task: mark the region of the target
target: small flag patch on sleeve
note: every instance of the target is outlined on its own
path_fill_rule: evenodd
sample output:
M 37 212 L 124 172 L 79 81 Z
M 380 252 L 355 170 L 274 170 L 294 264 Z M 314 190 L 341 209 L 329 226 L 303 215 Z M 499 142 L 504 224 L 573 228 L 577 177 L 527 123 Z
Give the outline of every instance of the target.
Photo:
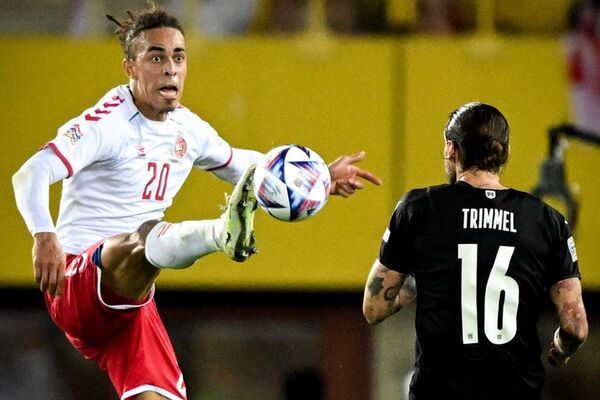
M 383 241 L 387 243 L 390 235 L 390 231 L 389 228 L 386 228 L 385 233 L 384 231 L 383 238 L 382 236 Z
M 577 253 L 575 244 L 574 239 L 572 236 L 568 238 L 567 242 L 569 251 L 571 255 L 573 262 L 579 261 L 578 260 Z

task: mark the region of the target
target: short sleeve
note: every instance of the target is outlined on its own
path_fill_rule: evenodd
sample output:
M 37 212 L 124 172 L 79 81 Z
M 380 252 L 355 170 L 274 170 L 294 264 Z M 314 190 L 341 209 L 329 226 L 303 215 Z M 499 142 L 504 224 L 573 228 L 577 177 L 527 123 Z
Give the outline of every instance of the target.
M 108 132 L 103 132 L 99 123 L 85 123 L 85 121 L 74 119 L 65 124 L 59 129 L 56 137 L 44 146 L 52 149 L 66 166 L 70 177 L 82 169 L 94 162 L 104 159 L 109 154 L 118 148 L 118 144 L 117 135 L 112 135 Z
M 215 129 L 207 123 L 199 118 L 198 117 L 195 132 L 198 136 L 198 140 L 201 145 L 200 148 L 200 153 L 194 162 L 194 166 L 203 170 L 210 171 L 225 167 L 230 164 L 233 154 L 232 147 L 223 138 L 219 136 Z
M 408 259 L 410 240 L 408 233 L 410 229 L 411 218 L 411 214 L 407 200 L 408 195 L 405 195 L 398 203 L 382 238 L 379 256 L 379 261 L 388 268 L 403 273 L 411 272 L 409 264 L 406 260 Z
M 549 286 L 561 280 L 575 277 L 582 278 L 578 266 L 578 257 L 574 238 L 567 223 L 562 215 L 552 210 L 552 217 L 555 233 L 553 243 L 553 254 L 549 259 L 551 264 L 549 270 Z

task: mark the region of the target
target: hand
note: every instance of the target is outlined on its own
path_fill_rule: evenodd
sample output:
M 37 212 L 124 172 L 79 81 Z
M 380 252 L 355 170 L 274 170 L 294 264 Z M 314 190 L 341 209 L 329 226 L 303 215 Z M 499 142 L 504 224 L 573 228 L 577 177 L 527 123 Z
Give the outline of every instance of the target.
M 328 165 L 332 182 L 330 194 L 334 195 L 336 194 L 346 198 L 355 193 L 355 191 L 364 187 L 363 183 L 359 178 L 365 179 L 377 185 L 381 185 L 381 180 L 370 172 L 353 165 L 353 164 L 362 160 L 365 156 L 366 152 L 362 151 L 353 155 L 340 157 Z
M 569 361 L 570 357 L 560 352 L 558 348 L 555 345 L 554 341 L 551 342 L 548 354 L 548 360 L 549 364 L 555 367 L 559 367 L 565 365 Z
M 32 253 L 35 281 L 40 284 L 40 290 L 43 292 L 47 291 L 51 296 L 60 297 L 62 294 L 66 258 L 56 234 L 47 232 L 42 232 L 34 234 L 34 243 Z

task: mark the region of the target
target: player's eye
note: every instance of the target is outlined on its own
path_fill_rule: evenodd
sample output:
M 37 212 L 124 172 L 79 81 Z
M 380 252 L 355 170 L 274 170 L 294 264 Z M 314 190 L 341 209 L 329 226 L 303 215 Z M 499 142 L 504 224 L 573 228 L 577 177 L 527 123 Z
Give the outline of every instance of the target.
M 175 62 L 180 63 L 184 61 L 185 59 L 186 58 L 182 55 L 179 55 L 175 56 Z
M 152 61 L 156 63 L 161 61 L 161 57 L 159 56 L 153 56 L 152 59 Z

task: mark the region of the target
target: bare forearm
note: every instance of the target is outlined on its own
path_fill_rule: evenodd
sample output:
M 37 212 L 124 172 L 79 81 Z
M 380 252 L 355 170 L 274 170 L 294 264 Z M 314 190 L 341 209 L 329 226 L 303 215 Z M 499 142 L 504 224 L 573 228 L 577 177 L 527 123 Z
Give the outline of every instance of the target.
M 402 305 L 399 300 L 397 295 L 399 291 L 397 287 L 390 287 L 381 293 L 381 289 L 379 287 L 382 283 L 381 278 L 374 278 L 368 286 L 369 288 L 369 294 L 365 293 L 365 299 L 363 305 L 363 312 L 368 322 L 372 325 L 376 325 L 402 309 Z
M 365 289 L 363 304 L 363 313 L 365 317 L 370 324 L 377 324 L 399 311 L 406 304 L 412 301 L 415 296 L 414 278 L 410 277 L 406 280 L 406 275 L 393 271 L 376 261 L 373 266 L 369 275 Z
M 560 324 L 559 328 L 556 330 L 549 353 L 549 360 L 551 364 L 556 366 L 566 364 L 571 356 L 580 348 L 587 338 L 588 332 L 588 326 L 586 313 L 581 294 L 581 284 L 577 278 L 570 278 L 559 282 L 551 288 L 551 293 L 552 299 L 556 306 Z
M 569 349 L 575 348 L 575 350 L 586 340 L 588 333 L 588 326 L 585 308 L 582 299 L 580 282 L 577 278 L 563 280 L 558 283 L 553 290 L 556 305 L 560 323 L 560 335 L 561 339 Z

